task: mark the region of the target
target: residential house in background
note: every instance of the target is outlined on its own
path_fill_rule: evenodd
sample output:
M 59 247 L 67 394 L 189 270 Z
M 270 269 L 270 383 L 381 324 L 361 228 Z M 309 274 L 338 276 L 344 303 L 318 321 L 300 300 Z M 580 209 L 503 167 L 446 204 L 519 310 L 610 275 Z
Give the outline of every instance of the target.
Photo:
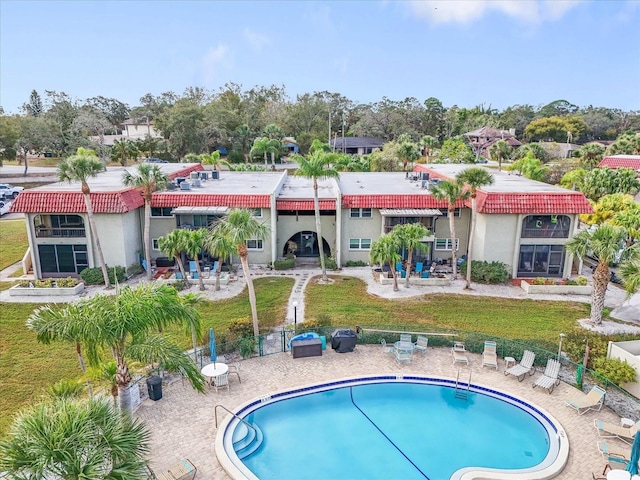
M 500 140 L 504 140 L 514 149 L 522 145 L 515 137 L 515 129 L 505 130 L 498 129 L 491 127 L 483 127 L 466 133 L 462 135 L 467 138 L 475 156 L 478 158 L 482 157 L 489 158 L 489 150 L 493 144 Z
M 373 137 L 335 137 L 331 142 L 330 146 L 334 151 L 349 154 L 365 155 L 371 153 L 376 149 L 382 149 L 386 142 L 381 139 Z

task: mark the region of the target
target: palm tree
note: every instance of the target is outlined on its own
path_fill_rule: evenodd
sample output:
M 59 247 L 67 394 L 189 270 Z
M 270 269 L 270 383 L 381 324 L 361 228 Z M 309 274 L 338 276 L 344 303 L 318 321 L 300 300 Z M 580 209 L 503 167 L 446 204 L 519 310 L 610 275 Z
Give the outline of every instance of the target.
M 195 261 L 196 271 L 197 271 L 199 287 L 200 291 L 204 291 L 205 288 L 198 256 L 202 253 L 204 243 L 208 232 L 206 229 L 199 229 L 197 230 L 184 230 L 185 234 L 184 235 L 183 249 L 187 255 Z
M 570 239 L 566 246 L 567 250 L 582 259 L 589 254 L 598 259 L 598 264 L 593 273 L 593 284 L 590 319 L 596 325 L 602 324 L 602 313 L 604 305 L 606 290 L 610 280 L 610 272 L 609 265 L 620 255 L 620 269 L 623 273 L 624 284 L 628 292 L 633 293 L 640 284 L 640 276 L 637 271 L 640 264 L 640 249 L 637 245 L 624 248 L 620 254 L 621 246 L 625 245 L 626 232 L 624 228 L 607 224 L 604 224 L 595 229 L 587 229 L 583 230 Z
M 430 159 L 430 154 L 433 149 L 437 148 L 439 142 L 434 136 L 425 135 L 420 139 L 419 145 L 423 147 L 424 153 L 427 163 L 429 163 Z
M 605 147 L 595 143 L 591 143 L 583 146 L 579 150 L 575 152 L 574 156 L 578 157 L 580 160 L 580 165 L 587 170 L 591 170 L 597 167 L 602 160 L 605 153 Z
M 182 253 L 184 250 L 184 244 L 186 239 L 187 231 L 183 229 L 176 229 L 162 237 L 158 238 L 158 247 L 162 252 L 175 259 L 177 263 L 183 279 L 186 281 L 187 277 L 184 265 L 182 261 Z
M 82 397 L 86 386 L 77 380 L 67 380 L 63 379 L 47 387 L 45 397 L 50 399 L 77 398 Z
M 97 232 L 91 199 L 91 191 L 87 181 L 89 178 L 93 178 L 105 170 L 104 164 L 98 158 L 92 150 L 88 150 L 81 147 L 77 149 L 77 154 L 64 160 L 59 164 L 58 171 L 58 177 L 60 181 L 75 182 L 80 182 L 88 217 L 91 237 L 95 245 L 103 275 L 106 288 L 111 288 L 111 286 L 103 253 L 100 242 L 100 238 Z
M 269 124 L 265 126 L 263 131 L 263 135 L 271 140 L 274 140 L 278 142 L 278 151 L 279 151 L 282 145 L 282 140 L 284 136 L 284 132 L 278 125 L 274 124 Z M 271 152 L 271 157 L 272 163 L 275 167 L 275 153 L 279 153 L 277 152 Z
M 396 225 L 390 234 L 398 236 L 402 246 L 406 248 L 408 253 L 407 259 L 407 263 L 410 267 L 412 264 L 412 259 L 413 251 L 424 251 L 428 250 L 428 246 L 422 242 L 423 237 L 429 236 L 431 233 L 422 223 L 408 223 L 401 225 Z M 408 267 L 407 270 L 405 287 L 409 289 L 409 282 L 410 272 Z
M 249 154 L 251 157 L 258 156 L 263 156 L 266 169 L 267 165 L 267 158 L 268 154 L 271 154 L 272 162 L 274 169 L 275 167 L 274 155 L 279 152 L 280 146 L 280 140 L 272 140 L 266 137 L 262 137 L 255 140 Z
M 147 270 L 147 280 L 152 281 L 151 256 L 150 221 L 151 215 L 151 203 L 153 192 L 165 189 L 168 182 L 168 177 L 158 166 L 147 163 L 142 163 L 137 166 L 137 174 L 133 174 L 128 171 L 124 171 L 122 179 L 125 186 L 138 188 L 145 202 L 145 214 L 143 240 Z
M 250 210 L 244 209 L 232 209 L 227 216 L 220 221 L 215 227 L 218 234 L 226 238 L 230 244 L 235 245 L 237 253 L 240 259 L 247 285 L 252 315 L 254 334 L 256 338 L 259 336 L 259 329 L 255 293 L 248 261 L 248 252 L 246 241 L 252 239 L 264 239 L 268 232 L 268 227 L 264 224 L 259 222 Z
M 129 140 L 125 139 L 121 139 L 119 140 L 115 140 L 111 150 L 110 156 L 112 160 L 117 161 L 121 163 L 121 165 L 126 166 L 128 158 L 129 159 L 137 158 L 139 151 L 135 143 Z
M 399 237 L 396 235 L 386 234 L 373 242 L 371 246 L 370 255 L 371 263 L 378 264 L 382 267 L 387 263 L 389 264 L 393 277 L 393 290 L 398 291 L 397 273 L 395 267 L 396 263 L 400 261 L 401 257 L 398 252 L 401 247 L 401 243 Z
M 489 154 L 491 159 L 498 161 L 498 168 L 501 172 L 502 162 L 510 158 L 513 148 L 504 140 L 497 140 L 489 149 Z
M 89 369 L 88 376 L 93 380 L 107 385 L 109 393 L 112 397 L 114 406 L 117 406 L 118 395 L 117 374 L 117 363 L 113 360 L 109 360 Z
M 197 348 L 198 342 L 201 338 L 202 335 L 200 321 L 192 322 L 190 320 L 194 319 L 198 320 L 198 314 L 194 307 L 206 304 L 206 299 L 201 294 L 187 293 L 178 297 L 184 307 L 191 310 L 191 315 L 188 316 L 184 325 L 187 332 L 191 334 L 193 347 L 194 361 L 197 362 Z
M 230 257 L 236 250 L 236 245 L 230 242 L 228 238 L 221 234 L 216 228 L 212 228 L 204 241 L 204 249 L 208 251 L 210 255 L 218 258 L 218 264 L 214 273 L 216 281 L 215 286 L 215 291 L 220 291 L 220 277 L 223 261 Z
M 176 290 L 166 285 L 140 284 L 134 288 L 126 286 L 118 290 L 115 295 L 99 295 L 77 302 L 77 311 L 81 318 L 68 318 L 67 323 L 74 326 L 84 319 L 86 327 L 79 339 L 84 346 L 90 365 L 95 366 L 101 362 L 101 354 L 106 351 L 111 352 L 117 364 L 116 380 L 120 405 L 122 411 L 131 412 L 131 407 L 129 387 L 132 379 L 128 364 L 132 360 L 148 364 L 158 362 L 168 371 L 178 372 L 187 378 L 197 391 L 202 392 L 204 388 L 204 379 L 195 364 L 190 358 L 184 355 L 180 347 L 165 338 L 160 334 L 152 333 L 171 325 L 189 324 L 200 328 L 199 317 L 194 309 L 184 305 L 178 297 Z M 27 326 L 40 334 L 49 330 L 65 331 L 66 326 L 65 322 L 52 324 L 36 311 L 27 321 Z
M 326 272 L 324 253 L 323 240 L 321 229 L 321 223 L 318 193 L 318 179 L 338 178 L 339 174 L 335 169 L 330 167 L 335 158 L 335 154 L 326 153 L 319 149 L 311 151 L 306 157 L 300 156 L 296 156 L 299 166 L 296 172 L 296 175 L 312 179 L 314 194 L 314 206 L 317 236 L 322 274 L 322 280 L 327 283 L 328 279 Z
M 198 156 L 200 160 L 203 165 L 209 165 L 213 166 L 214 170 L 220 171 L 222 165 L 229 167 L 229 163 L 221 158 L 220 152 L 217 150 L 207 154 L 201 154 Z
M 35 405 L 19 415 L 11 427 L 9 437 L 0 441 L 0 471 L 6 472 L 11 479 L 90 479 L 99 480 L 133 478 L 140 478 L 140 474 L 147 462 L 146 457 L 149 452 L 150 433 L 141 421 L 116 408 L 105 398 L 84 399 L 64 398 Z
M 492 175 L 485 169 L 481 167 L 472 167 L 460 172 L 456 177 L 459 182 L 465 184 L 468 188 L 470 193 L 472 213 L 471 214 L 471 223 L 468 246 L 467 257 L 467 263 L 466 282 L 465 289 L 469 289 L 471 281 L 472 251 L 477 215 L 477 207 L 476 198 L 478 189 L 484 186 L 493 184 L 494 180 Z
M 233 135 L 234 139 L 234 143 L 238 146 L 245 159 L 245 163 L 249 163 L 249 155 L 248 153 L 250 149 L 249 145 L 251 140 L 251 130 L 249 126 L 244 124 L 237 127 L 234 131 Z
M 464 189 L 463 185 L 458 180 L 446 180 L 441 182 L 436 186 L 431 189 L 431 194 L 438 200 L 446 200 L 448 203 L 448 213 L 452 255 L 452 265 L 453 279 L 457 280 L 457 264 L 456 253 L 457 247 L 456 242 L 455 219 L 455 214 L 456 204 L 464 200 L 469 197 L 470 193 Z

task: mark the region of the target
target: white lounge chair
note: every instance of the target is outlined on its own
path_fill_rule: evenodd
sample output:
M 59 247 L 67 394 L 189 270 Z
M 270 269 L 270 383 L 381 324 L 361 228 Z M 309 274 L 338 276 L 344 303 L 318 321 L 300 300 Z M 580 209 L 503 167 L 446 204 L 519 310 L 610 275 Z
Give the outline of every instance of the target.
M 605 457 L 609 458 L 614 457 L 621 461 L 627 462 L 630 457 L 631 449 L 625 449 L 618 446 L 614 444 L 599 441 L 597 444 L 598 451 Z
M 532 376 L 535 372 L 535 369 L 533 365 L 535 358 L 535 353 L 529 350 L 525 350 L 522 358 L 519 364 L 511 367 L 504 371 L 504 375 L 512 375 L 518 378 L 518 381 L 522 381 L 527 373 Z
M 533 384 L 533 389 L 537 386 L 547 389 L 549 394 L 551 394 L 555 386 L 560 384 L 560 380 L 558 379 L 560 368 L 560 364 L 557 360 L 549 359 L 546 367 L 545 371 L 542 376 L 537 379 Z
M 157 474 L 149 468 L 150 478 L 154 480 L 193 480 L 197 473 L 197 469 L 193 463 L 188 459 L 184 459 L 184 460 L 166 471 Z
M 605 438 L 617 438 L 623 441 L 623 442 L 631 444 L 635 436 L 640 429 L 640 421 L 630 426 L 623 426 L 601 421 L 602 420 L 594 420 L 594 425 L 597 430 L 600 437 Z
M 466 355 L 466 350 L 465 346 L 463 342 L 454 342 L 454 346 L 452 348 L 453 362 L 454 364 L 459 363 L 463 363 L 467 365 L 470 364 Z
M 219 375 L 213 377 L 212 381 L 212 385 L 215 389 L 217 393 L 219 388 L 225 388 L 229 391 L 229 373 L 228 371 L 223 374 Z
M 493 367 L 497 370 L 498 366 L 497 359 L 497 346 L 496 342 L 492 341 L 484 341 L 484 350 L 482 356 L 482 366 L 488 366 Z
M 588 394 L 568 400 L 565 400 L 565 404 L 576 410 L 581 415 L 590 410 L 595 410 L 599 411 L 604 403 L 606 392 L 600 387 L 596 385 L 592 387 Z
M 426 352 L 428 345 L 428 337 L 422 336 L 418 336 L 414 346 L 415 350 L 422 351 L 420 352 L 426 353 Z

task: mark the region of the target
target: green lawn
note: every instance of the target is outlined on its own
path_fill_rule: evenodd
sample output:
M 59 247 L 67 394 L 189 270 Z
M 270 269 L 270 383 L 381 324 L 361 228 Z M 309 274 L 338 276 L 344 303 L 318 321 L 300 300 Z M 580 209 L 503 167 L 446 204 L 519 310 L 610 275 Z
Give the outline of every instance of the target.
M 24 220 L 4 220 L 0 222 L 0 270 L 1 270 L 21 260 L 23 257 L 28 247 L 28 242 L 26 228 Z

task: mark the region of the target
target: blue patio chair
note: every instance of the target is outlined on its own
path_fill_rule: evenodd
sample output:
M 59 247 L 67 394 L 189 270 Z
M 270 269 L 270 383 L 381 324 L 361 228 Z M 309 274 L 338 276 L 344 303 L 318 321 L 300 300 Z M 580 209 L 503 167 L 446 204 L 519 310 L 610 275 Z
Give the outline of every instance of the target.
M 212 268 L 212 270 L 215 274 L 217 272 L 219 264 L 219 261 L 215 261 Z
M 400 270 L 401 276 L 401 278 L 406 278 L 406 271 L 404 270 Z
M 423 272 L 422 270 L 421 278 L 429 278 L 430 276 L 430 272 L 428 270 L 424 270 Z
M 396 271 L 399 272 L 403 270 L 403 266 L 402 262 L 397 262 L 395 266 Z
M 196 261 L 189 261 L 189 269 L 192 275 L 193 280 L 198 278 L 196 263 Z
M 415 274 L 419 277 L 420 277 L 423 271 L 423 262 L 417 262 L 416 265 L 415 270 Z

